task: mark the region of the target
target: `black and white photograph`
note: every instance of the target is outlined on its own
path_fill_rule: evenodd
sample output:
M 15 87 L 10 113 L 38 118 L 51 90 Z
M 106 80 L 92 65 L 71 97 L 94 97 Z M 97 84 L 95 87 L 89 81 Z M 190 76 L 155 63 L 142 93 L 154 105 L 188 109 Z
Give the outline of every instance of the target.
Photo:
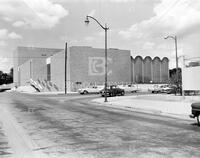
M 0 0 L 0 158 L 200 158 L 200 0 Z

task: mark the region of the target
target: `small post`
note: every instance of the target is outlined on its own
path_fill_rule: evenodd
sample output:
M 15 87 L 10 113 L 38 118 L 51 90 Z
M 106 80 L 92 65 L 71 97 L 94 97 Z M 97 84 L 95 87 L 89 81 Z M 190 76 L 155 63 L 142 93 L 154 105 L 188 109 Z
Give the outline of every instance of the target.
M 67 43 L 66 41 L 65 48 L 65 76 L 64 74 L 65 78 L 65 94 L 67 94 Z

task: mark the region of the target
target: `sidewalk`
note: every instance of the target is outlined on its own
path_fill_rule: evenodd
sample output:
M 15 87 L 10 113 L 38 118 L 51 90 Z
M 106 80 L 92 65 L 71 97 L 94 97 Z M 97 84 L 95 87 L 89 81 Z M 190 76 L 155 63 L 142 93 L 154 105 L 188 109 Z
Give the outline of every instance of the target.
M 184 119 L 189 119 L 191 120 L 188 115 L 191 114 L 191 103 L 200 101 L 200 96 L 186 96 L 184 99 L 182 96 L 178 96 L 161 94 L 156 95 L 154 94 L 155 95 L 151 95 L 131 96 L 109 97 L 107 103 L 104 102 L 104 98 L 98 98 L 91 101 L 97 103 L 99 103 L 98 104 L 111 107 L 127 109 L 141 112 L 150 113 L 168 116 L 176 117 Z
M 17 121 L 16 119 L 11 112 L 9 107 L 8 104 L 12 104 L 12 102 L 4 100 L 1 97 L 0 106 L 0 131 L 2 127 L 3 132 L 2 134 L 5 134 L 4 138 L 5 138 L 7 142 L 3 142 L 4 143 L 9 144 L 3 148 L 1 148 L 1 144 L 2 142 L 0 142 L 0 158 L 47 158 L 46 154 L 39 150 L 34 150 L 36 149 L 40 148 L 39 147 L 30 137 L 26 132 L 20 125 Z M 1 130 L 0 133 L 0 141 L 2 141 L 1 137 Z M 7 151 L 5 147 L 8 147 L 8 151 Z M 6 154 L 7 152 L 7 156 Z

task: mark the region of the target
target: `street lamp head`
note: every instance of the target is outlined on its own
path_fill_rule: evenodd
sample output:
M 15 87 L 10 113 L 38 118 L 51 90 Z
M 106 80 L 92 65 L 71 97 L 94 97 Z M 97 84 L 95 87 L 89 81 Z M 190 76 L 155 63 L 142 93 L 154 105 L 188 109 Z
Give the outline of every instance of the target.
M 165 37 L 163 38 L 166 39 L 171 38 L 175 40 L 176 40 L 176 36 L 170 36 L 172 35 Z
M 88 16 L 86 16 L 85 23 L 87 25 L 88 25 L 90 21 L 89 20 Z
M 164 36 L 164 39 L 168 39 L 169 37 L 170 36 L 166 36 L 165 38 Z

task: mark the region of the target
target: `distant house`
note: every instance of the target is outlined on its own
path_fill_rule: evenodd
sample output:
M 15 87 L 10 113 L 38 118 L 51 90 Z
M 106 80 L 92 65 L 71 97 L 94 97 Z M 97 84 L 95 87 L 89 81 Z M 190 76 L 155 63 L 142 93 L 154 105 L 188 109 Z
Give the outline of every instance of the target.
M 200 79 L 200 61 L 195 61 L 197 62 L 189 62 L 189 64 L 185 67 L 182 69 L 182 78 L 183 90 L 186 91 L 200 91 L 200 81 L 199 83 Z

